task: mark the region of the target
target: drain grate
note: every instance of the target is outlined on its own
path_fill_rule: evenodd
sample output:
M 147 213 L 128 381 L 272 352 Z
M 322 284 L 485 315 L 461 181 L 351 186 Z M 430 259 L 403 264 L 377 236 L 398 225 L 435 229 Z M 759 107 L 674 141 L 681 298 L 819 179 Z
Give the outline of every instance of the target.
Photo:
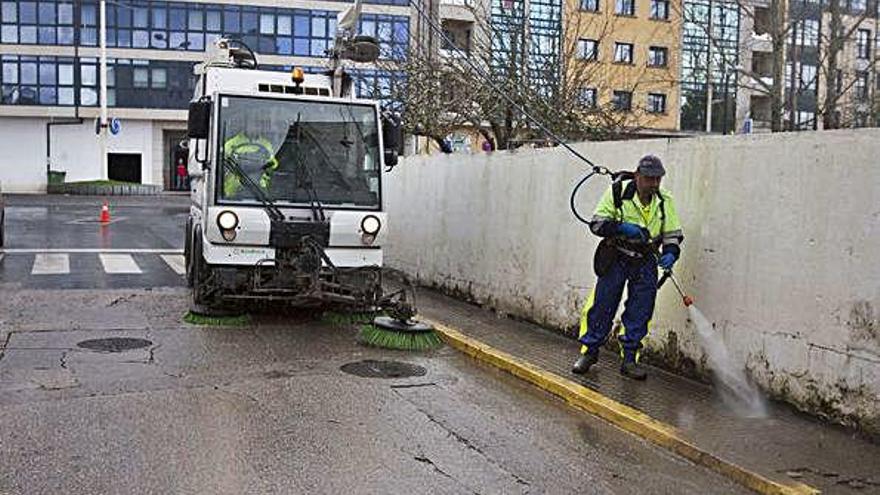
M 417 365 L 401 362 L 389 361 L 365 360 L 346 364 L 340 367 L 341 371 L 353 375 L 366 378 L 403 378 L 419 376 L 424 376 L 427 372 L 425 368 Z
M 78 347 L 94 351 L 115 353 L 152 346 L 152 342 L 146 339 L 117 337 L 109 337 L 111 338 L 94 339 L 82 341 L 76 344 Z

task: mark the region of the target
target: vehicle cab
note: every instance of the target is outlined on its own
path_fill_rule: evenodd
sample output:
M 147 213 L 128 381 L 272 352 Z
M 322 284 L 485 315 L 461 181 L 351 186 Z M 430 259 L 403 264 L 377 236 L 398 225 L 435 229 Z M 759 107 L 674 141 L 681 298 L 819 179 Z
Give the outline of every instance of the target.
M 185 250 L 187 280 L 193 288 L 193 300 L 196 305 L 217 306 L 228 300 L 282 300 L 298 305 L 341 304 L 364 307 L 373 305 L 381 290 L 382 246 L 388 232 L 381 184 L 384 167 L 396 164 L 400 124 L 384 118 L 378 102 L 354 98 L 351 80 L 340 68 L 321 74 L 305 74 L 298 68 L 289 73 L 258 70 L 254 55 L 222 39 L 212 57 L 195 68 L 199 77 L 189 115 L 189 169 L 192 205 L 186 225 Z

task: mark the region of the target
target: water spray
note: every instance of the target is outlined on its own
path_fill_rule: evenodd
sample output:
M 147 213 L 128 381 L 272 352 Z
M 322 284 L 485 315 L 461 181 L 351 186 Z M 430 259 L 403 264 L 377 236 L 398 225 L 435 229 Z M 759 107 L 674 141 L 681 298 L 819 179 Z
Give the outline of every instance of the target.
M 685 293 L 671 269 L 665 269 L 658 283 L 658 289 L 667 279 L 671 280 L 682 299 L 683 304 L 688 310 L 691 320 L 695 326 L 697 337 L 708 358 L 708 362 L 720 395 L 722 399 L 734 413 L 742 417 L 757 418 L 767 417 L 768 410 L 765 400 L 758 389 L 748 378 L 743 370 L 731 358 L 723 341 L 715 332 L 712 324 L 694 305 L 694 300 Z

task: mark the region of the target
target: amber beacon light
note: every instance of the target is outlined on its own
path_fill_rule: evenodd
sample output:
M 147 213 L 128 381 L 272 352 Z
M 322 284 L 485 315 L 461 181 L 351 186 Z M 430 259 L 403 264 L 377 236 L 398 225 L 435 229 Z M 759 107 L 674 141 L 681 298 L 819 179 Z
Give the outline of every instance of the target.
M 303 69 L 299 67 L 296 67 L 292 69 L 291 77 L 294 83 L 298 84 L 302 84 L 304 80 L 304 73 Z

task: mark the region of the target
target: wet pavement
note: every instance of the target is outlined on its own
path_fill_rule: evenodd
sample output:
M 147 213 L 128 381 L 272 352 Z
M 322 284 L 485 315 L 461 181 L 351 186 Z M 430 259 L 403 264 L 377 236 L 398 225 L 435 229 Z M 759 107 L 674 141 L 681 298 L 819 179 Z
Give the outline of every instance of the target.
M 189 210 L 189 197 L 177 195 L 110 198 L 111 224 L 103 225 L 97 222 L 104 197 L 54 196 L 22 196 L 6 196 L 6 242 L 1 255 L 6 261 L 0 264 L 0 287 L 9 290 L 32 288 L 69 288 L 179 287 L 184 285 L 182 252 L 184 223 Z
M 493 313 L 423 288 L 419 293 L 419 311 L 427 317 L 453 326 L 464 334 L 560 376 L 572 380 L 674 427 L 688 440 L 704 450 L 777 481 L 805 483 L 827 493 L 880 493 L 880 446 L 841 427 L 825 424 L 799 413 L 784 404 L 772 403 L 768 418 L 745 418 L 736 415 L 710 386 L 650 366 L 648 381 L 640 382 L 623 378 L 619 372 L 619 358 L 611 352 L 603 351 L 598 364 L 585 376 L 571 375 L 570 368 L 577 356 L 579 346 L 574 340 L 532 324 L 499 317 Z
M 323 322 L 317 314 L 262 311 L 243 327 L 202 327 L 181 323 L 189 296 L 170 263 L 161 261 L 171 272 L 158 282 L 145 275 L 150 263 L 135 249 L 179 250 L 185 201 L 160 197 L 123 200 L 114 215 L 128 216 L 103 234 L 98 226 L 65 223 L 95 209 L 89 198 L 12 197 L 7 247 L 20 250 L 56 249 L 50 254 L 69 253 L 69 280 L 78 266 L 86 267 L 78 283 L 64 282 L 61 274 L 36 276 L 25 252 L 4 253 L 0 269 L 0 493 L 379 493 L 743 493 L 743 489 L 726 479 L 623 432 L 499 371 L 484 366 L 448 348 L 421 354 L 365 348 L 355 342 L 356 328 Z M 366 360 L 393 361 L 423 368 L 421 376 L 367 379 L 341 371 L 342 366 Z M 82 256 L 105 254 L 108 249 L 129 253 L 142 274 L 121 273 L 106 269 L 114 263 L 75 261 Z M 46 257 L 38 266 L 61 269 L 65 263 Z M 146 344 L 122 350 L 123 343 Z
M 647 493 L 702 493 L 744 493 L 729 481 L 614 428 L 504 374 L 482 366 L 448 348 L 427 355 L 365 348 L 355 343 L 355 328 L 325 324 L 309 315 L 257 315 L 252 323 L 242 328 L 203 328 L 180 323 L 187 293 L 181 289 L 158 290 L 100 290 L 21 291 L 2 298 L 0 314 L 14 316 L 0 323 L 7 339 L 0 366 L 0 493 L 446 493 Z M 423 367 L 426 374 L 409 378 L 362 378 L 341 372 L 342 365 L 369 359 L 399 361 Z M 152 345 L 117 353 L 97 352 L 78 345 L 84 341 L 106 337 L 146 339 Z M 50 305 L 65 308 L 47 315 Z

